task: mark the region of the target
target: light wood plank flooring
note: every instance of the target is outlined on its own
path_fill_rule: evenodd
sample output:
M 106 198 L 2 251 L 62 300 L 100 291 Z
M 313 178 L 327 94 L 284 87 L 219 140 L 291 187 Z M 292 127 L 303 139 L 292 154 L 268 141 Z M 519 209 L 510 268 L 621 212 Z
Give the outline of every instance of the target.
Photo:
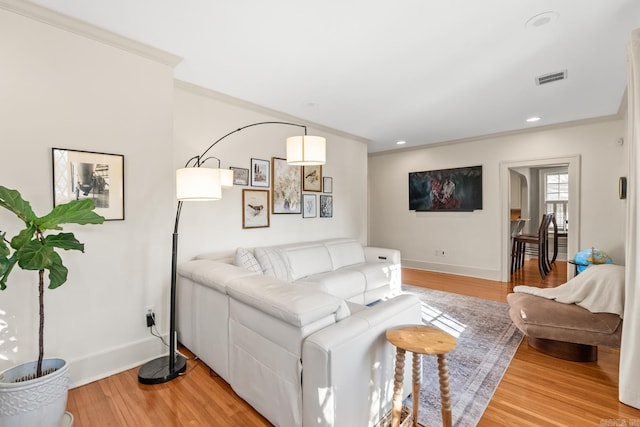
M 640 411 L 619 402 L 617 396 L 619 351 L 615 349 L 599 347 L 599 361 L 591 363 L 569 362 L 547 356 L 529 348 L 525 337 L 478 426 L 640 426 Z M 189 360 L 187 375 L 165 384 L 152 386 L 142 385 L 137 382 L 137 368 L 70 390 L 67 409 L 75 416 L 75 427 L 101 426 L 243 426 L 269 426 L 270 424 L 232 391 L 228 384 L 214 374 L 199 360 Z M 551 274 L 541 280 L 534 261 L 530 262 L 507 283 L 407 269 L 403 269 L 403 282 L 410 284 L 503 302 L 514 286 L 521 284 L 544 287 L 557 286 L 566 280 L 566 263 L 558 261 Z

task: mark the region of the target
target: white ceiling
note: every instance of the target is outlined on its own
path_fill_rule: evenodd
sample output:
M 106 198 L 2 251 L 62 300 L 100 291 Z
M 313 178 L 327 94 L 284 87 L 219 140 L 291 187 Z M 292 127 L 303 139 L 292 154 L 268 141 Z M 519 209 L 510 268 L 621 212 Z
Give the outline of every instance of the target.
M 632 30 L 640 26 L 640 0 L 343 0 L 233 0 L 36 0 L 32 2 L 182 57 L 183 61 L 174 69 L 176 78 L 368 139 L 370 152 L 396 149 L 395 141 L 405 139 L 407 147 L 617 114 L 626 86 L 626 46 Z M 568 79 L 537 87 L 535 76 L 566 69 Z M 525 25 L 529 19 L 545 12 L 554 12 L 555 19 L 545 25 Z M 525 118 L 535 115 L 543 118 L 535 124 L 526 123 Z

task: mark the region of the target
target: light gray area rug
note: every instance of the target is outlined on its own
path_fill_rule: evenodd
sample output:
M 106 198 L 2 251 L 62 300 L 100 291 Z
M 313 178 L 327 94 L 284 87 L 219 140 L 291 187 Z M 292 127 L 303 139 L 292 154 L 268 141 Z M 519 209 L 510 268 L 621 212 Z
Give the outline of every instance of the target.
M 417 295 L 422 300 L 423 322 L 446 331 L 456 337 L 457 347 L 447 355 L 452 411 L 453 425 L 457 427 L 476 426 L 494 393 L 523 338 L 522 334 L 513 324 L 508 313 L 508 304 L 496 302 L 413 286 L 403 285 L 403 291 Z M 418 421 L 426 427 L 442 425 L 439 382 L 436 356 L 422 355 L 422 380 Z M 411 396 L 403 402 L 411 407 Z M 412 357 L 408 352 L 406 363 L 411 363 Z M 404 381 L 411 381 L 410 377 Z

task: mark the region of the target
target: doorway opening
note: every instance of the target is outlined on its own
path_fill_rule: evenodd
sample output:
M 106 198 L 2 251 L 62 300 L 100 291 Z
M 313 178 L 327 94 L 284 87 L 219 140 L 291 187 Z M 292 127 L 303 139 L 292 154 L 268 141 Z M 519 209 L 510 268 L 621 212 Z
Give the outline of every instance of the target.
M 565 258 L 579 247 L 579 221 L 580 155 L 569 157 L 501 162 L 501 177 L 502 247 L 501 280 L 508 283 L 511 273 L 511 238 L 518 223 L 517 219 L 524 220 L 524 232 L 535 233 L 543 213 L 555 213 L 558 221 L 559 230 L 563 230 L 564 244 L 559 248 Z M 569 220 L 571 218 L 571 232 L 568 234 Z M 567 279 L 573 273 L 567 269 Z

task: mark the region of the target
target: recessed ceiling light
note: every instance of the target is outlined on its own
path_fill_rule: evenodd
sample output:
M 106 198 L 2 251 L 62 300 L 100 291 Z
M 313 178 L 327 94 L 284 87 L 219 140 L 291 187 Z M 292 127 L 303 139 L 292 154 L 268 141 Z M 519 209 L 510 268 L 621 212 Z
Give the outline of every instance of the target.
M 531 28 L 538 28 L 547 25 L 556 20 L 559 16 L 558 12 L 551 11 L 547 11 L 534 16 L 527 20 L 524 27 Z
M 530 123 L 537 122 L 541 120 L 541 117 L 537 116 L 533 116 L 526 119 L 526 122 Z
M 395 143 L 398 145 L 402 145 L 406 144 L 406 141 L 402 140 L 400 140 Z

